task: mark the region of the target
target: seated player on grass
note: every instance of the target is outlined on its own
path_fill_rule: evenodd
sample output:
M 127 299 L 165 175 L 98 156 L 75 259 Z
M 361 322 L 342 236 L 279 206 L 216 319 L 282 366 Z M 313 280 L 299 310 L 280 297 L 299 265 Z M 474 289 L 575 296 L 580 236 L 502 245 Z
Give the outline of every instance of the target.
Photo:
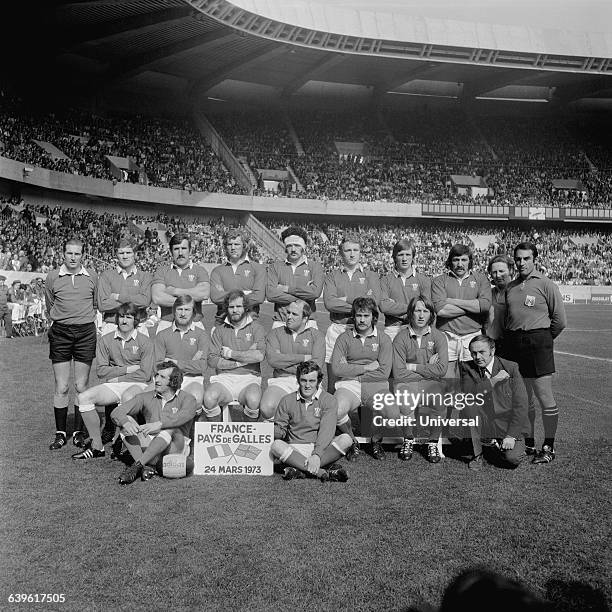
M 408 327 L 398 333 L 393 343 L 393 371 L 394 391 L 407 399 L 385 411 L 385 416 L 396 419 L 400 416 L 415 419 L 411 423 L 419 423 L 422 416 L 437 419 L 446 417 L 446 408 L 442 401 L 445 385 L 443 379 L 448 367 L 448 349 L 446 337 L 443 333 L 435 328 L 435 308 L 429 299 L 421 295 L 410 300 L 407 309 Z M 427 426 L 428 432 L 427 460 L 431 463 L 437 463 L 441 460 L 438 443 L 442 427 L 434 420 L 435 424 Z M 406 424 L 402 426 L 403 443 L 399 453 L 399 458 L 405 461 L 412 458 L 414 441 L 414 426 L 405 418 Z
M 247 298 L 241 290 L 232 290 L 226 294 L 224 301 L 224 310 L 226 314 L 223 324 L 215 327 L 212 336 L 211 350 L 208 359 L 208 365 L 216 370 L 216 374 L 210 377 L 210 384 L 204 392 L 204 415 L 208 421 L 222 421 L 222 407 L 237 401 L 243 406 L 244 416 L 247 421 L 257 421 L 259 414 L 259 405 L 261 397 L 261 375 L 260 364 L 265 358 L 265 330 L 261 325 L 253 320 L 247 309 Z
M 334 397 L 322 389 L 323 373 L 320 366 L 312 360 L 298 364 L 296 371 L 296 377 L 299 387 L 298 391 L 285 395 L 279 403 L 274 420 L 274 440 L 271 450 L 273 456 L 281 461 L 285 466 L 283 478 L 287 480 L 310 477 L 328 481 L 345 482 L 348 478 L 346 471 L 334 462 L 344 456 L 352 444 L 352 439 L 347 433 L 334 437 L 337 419 L 337 405 Z
M 287 305 L 285 311 L 285 324 L 281 327 L 273 328 L 266 338 L 266 358 L 269 364 L 273 369 L 273 376 L 268 381 L 268 386 L 262 397 L 260 405 L 260 414 L 265 420 L 272 421 L 279 402 L 287 393 L 295 393 L 298 389 L 298 383 L 296 377 L 296 369 L 299 364 L 306 361 L 314 361 L 323 369 L 325 354 L 325 336 L 317 329 L 309 326 L 311 311 L 310 305 L 302 300 L 297 300 Z
M 155 360 L 157 364 L 166 361 L 172 362 L 180 368 L 183 373 L 183 380 L 181 389 L 193 395 L 196 400 L 199 415 L 201 411 L 204 391 L 204 377 L 206 370 L 210 344 L 209 333 L 194 323 L 195 311 L 195 300 L 189 295 L 183 295 L 176 298 L 172 308 L 174 319 L 171 326 L 159 332 L 155 338 Z
M 157 473 L 156 467 L 164 456 L 171 455 L 181 457 L 187 475 L 187 460 L 190 453 L 190 443 L 189 432 L 196 414 L 196 402 L 193 396 L 181 389 L 183 375 L 180 369 L 172 362 L 167 361 L 157 366 L 155 378 L 155 389 L 138 394 L 128 402 L 123 403 L 112 412 L 112 419 L 121 429 L 121 435 L 126 446 L 135 462 L 127 467 L 119 478 L 120 485 L 130 484 L 139 477 L 144 481 L 149 480 Z M 145 424 L 139 425 L 136 419 L 140 416 L 144 418 Z
M 466 409 L 468 414 L 479 417 L 479 428 L 471 428 L 474 457 L 467 466 L 478 471 L 482 465 L 482 444 L 490 446 L 494 454 L 493 461 L 502 467 L 515 469 L 526 455 L 525 446 L 525 434 L 529 431 L 528 410 L 528 396 L 524 380 L 520 373 L 518 363 L 495 356 L 495 341 L 485 335 L 479 335 L 471 340 L 469 347 L 472 361 L 462 363 L 460 371 L 462 388 L 465 393 L 482 393 L 484 400 L 484 406 Z
M 83 459 L 100 458 L 105 456 L 99 417 L 95 406 L 113 406 L 120 402 L 126 402 L 149 386 L 152 377 L 154 365 L 154 346 L 150 339 L 136 329 L 140 321 L 139 309 L 134 303 L 126 303 L 119 306 L 115 315 L 116 329 L 98 339 L 96 350 L 96 371 L 98 378 L 105 381 L 78 394 L 78 407 L 91 438 L 82 451 L 71 455 L 74 460 Z
M 371 406 L 375 394 L 388 392 L 392 363 L 392 342 L 386 334 L 379 334 L 376 326 L 379 315 L 375 300 L 370 297 L 358 297 L 353 302 L 350 316 L 354 323 L 354 329 L 350 329 L 340 334 L 336 341 L 331 358 L 331 371 L 337 381 L 335 385 L 336 391 L 334 395 L 338 404 L 338 430 L 351 436 L 353 443 L 348 459 L 354 459 L 359 453 L 359 447 L 353 433 L 349 414 L 358 410 L 359 406 L 363 404 Z M 383 459 L 385 454 L 382 445 L 382 430 L 373 423 L 372 444 L 372 456 L 378 460 Z

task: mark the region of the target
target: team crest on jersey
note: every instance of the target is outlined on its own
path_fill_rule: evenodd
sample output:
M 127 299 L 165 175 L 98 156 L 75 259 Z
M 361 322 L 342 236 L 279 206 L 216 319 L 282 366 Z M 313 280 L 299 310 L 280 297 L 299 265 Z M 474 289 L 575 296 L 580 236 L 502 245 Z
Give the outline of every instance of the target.
M 427 344 L 428 351 L 429 350 L 433 350 L 434 348 L 434 343 L 433 341 L 429 341 Z
M 176 405 L 174 405 L 170 408 L 172 409 L 172 413 L 175 414 L 178 412 L 178 406 Z
M 246 333 L 245 336 L 246 340 L 249 341 L 251 340 L 252 334 L 250 333 Z
M 475 288 L 476 286 L 476 282 L 474 281 L 470 281 L 470 286 L 471 288 Z
M 418 288 L 418 283 L 413 283 L 412 286 L 413 291 L 416 291 Z
M 321 409 L 319 405 L 318 404 L 314 406 L 314 413 L 315 417 L 319 417 L 321 412 Z
M 133 282 L 134 286 L 139 286 L 140 284 L 139 279 L 134 279 Z
M 304 269 L 304 276 L 309 276 L 310 272 L 310 270 L 306 269 Z
M 309 339 L 308 338 L 304 338 L 303 340 L 302 338 L 302 343 L 305 348 L 309 343 Z
M 366 278 L 364 277 L 363 277 L 359 278 L 360 285 L 361 284 L 365 284 Z
M 244 272 L 245 277 L 248 277 L 250 274 L 250 269 L 245 269 Z
M 218 284 L 216 285 L 215 286 L 218 291 L 223 291 L 223 286 Z
M 529 307 L 533 307 L 535 304 L 536 300 L 535 296 L 527 295 L 524 302 L 525 306 Z
M 193 274 L 189 274 L 188 276 L 188 280 L 192 283 L 195 278 L 195 275 Z
M 133 354 L 137 354 L 138 352 L 139 347 L 137 346 L 132 346 L 132 352 Z
M 370 346 L 372 346 L 372 350 L 373 352 L 378 350 L 379 343 L 378 345 L 378 343 L 374 343 Z
M 367 296 L 371 296 L 372 295 L 372 291 L 370 288 L 366 294 Z
M 197 339 L 195 338 L 189 338 L 189 342 L 190 346 L 194 346 L 196 343 Z

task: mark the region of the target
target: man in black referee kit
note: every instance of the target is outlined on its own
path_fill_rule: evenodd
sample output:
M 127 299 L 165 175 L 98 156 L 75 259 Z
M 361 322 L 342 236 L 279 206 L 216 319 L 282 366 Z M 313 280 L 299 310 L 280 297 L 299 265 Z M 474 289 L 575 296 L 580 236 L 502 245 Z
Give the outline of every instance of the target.
M 552 391 L 552 375 L 555 371 L 553 342 L 566 326 L 566 317 L 563 301 L 558 286 L 535 268 L 538 252 L 534 243 L 522 242 L 514 248 L 514 258 L 518 277 L 509 283 L 506 290 L 506 307 L 504 339 L 504 357 L 517 363 L 526 384 L 529 400 L 530 436 L 526 437 L 526 453 L 534 456 L 533 463 L 550 463 L 555 457 L 554 444 L 558 421 L 558 411 Z M 534 435 L 535 414 L 534 393 L 541 405 L 544 433 L 544 443 L 541 451 L 536 453 Z
M 91 366 L 96 350 L 96 330 L 95 323 L 98 279 L 94 270 L 88 270 L 82 266 L 83 244 L 79 239 L 69 239 L 64 246 L 64 261 L 60 268 L 51 271 L 47 276 L 45 284 L 45 294 L 48 317 L 53 323 L 48 333 L 50 346 L 50 353 L 55 381 L 54 408 L 56 427 L 55 439 L 49 448 L 55 450 L 61 449 L 66 443 L 69 382 L 71 361 L 74 360 L 74 372 L 76 392 L 81 393 L 86 390 Z M 82 418 L 75 404 L 75 430 L 73 434 L 73 445 L 84 448 L 86 441 L 86 436 L 82 429 Z

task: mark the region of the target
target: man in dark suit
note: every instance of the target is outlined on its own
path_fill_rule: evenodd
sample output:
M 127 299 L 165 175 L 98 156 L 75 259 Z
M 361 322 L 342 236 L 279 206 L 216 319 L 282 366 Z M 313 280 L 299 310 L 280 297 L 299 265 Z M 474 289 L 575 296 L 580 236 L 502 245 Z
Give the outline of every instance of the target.
M 525 383 L 519 371 L 518 365 L 514 362 L 495 356 L 495 341 L 485 335 L 478 335 L 471 340 L 468 347 L 473 361 L 461 363 L 460 372 L 463 393 L 481 393 L 484 401 L 470 409 L 479 419 L 478 427 L 471 428 L 474 456 L 468 465 L 472 469 L 479 469 L 482 465 L 482 451 L 483 439 L 496 451 L 498 463 L 504 467 L 515 469 L 525 455 L 524 435 L 528 430 L 528 399 Z

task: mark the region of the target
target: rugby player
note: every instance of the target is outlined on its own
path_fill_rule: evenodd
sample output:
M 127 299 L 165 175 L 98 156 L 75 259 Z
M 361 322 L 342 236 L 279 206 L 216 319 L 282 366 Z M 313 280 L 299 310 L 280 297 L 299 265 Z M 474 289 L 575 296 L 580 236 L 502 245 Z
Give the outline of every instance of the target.
M 408 327 L 400 331 L 393 342 L 393 369 L 394 391 L 402 393 L 406 391 L 410 399 L 385 412 L 395 419 L 400 415 L 407 417 L 402 428 L 403 442 L 398 457 L 405 461 L 412 458 L 414 442 L 414 426 L 409 423 L 408 418 L 416 419 L 418 415 L 427 415 L 435 419 L 446 416 L 446 408 L 441 400 L 444 389 L 443 379 L 448 367 L 448 349 L 446 336 L 435 327 L 436 316 L 434 306 L 426 296 L 419 296 L 411 299 L 407 307 Z M 427 460 L 431 463 L 438 463 L 441 459 L 438 445 L 442 428 L 436 424 L 428 427 L 429 433 L 427 449 Z
M 473 270 L 473 253 L 467 245 L 456 244 L 451 247 L 446 263 L 448 271 L 434 278 L 432 282 L 432 299 L 437 315 L 437 326 L 447 336 L 449 365 L 446 377 L 458 379 L 458 362 L 471 360 L 468 345 L 472 338 L 481 333 L 488 317 L 491 304 L 491 287 L 489 281 L 484 275 Z
M 91 439 L 83 451 L 72 455 L 73 460 L 105 457 L 105 453 L 96 406 L 115 406 L 119 403 L 127 402 L 133 397 L 147 388 L 152 379 L 154 364 L 154 347 L 149 337 L 136 330 L 140 321 L 141 309 L 131 302 L 119 306 L 115 313 L 115 330 L 99 338 L 96 349 L 96 374 L 103 383 L 90 388 L 78 394 L 78 406 Z
M 385 333 L 393 340 L 402 328 L 409 324 L 409 318 L 407 313 L 410 300 L 415 297 L 422 296 L 431 301 L 431 279 L 427 276 L 416 272 L 414 265 L 416 254 L 416 247 L 413 241 L 408 239 L 400 239 L 393 247 L 392 254 L 394 269 L 380 278 L 380 310 L 385 316 Z
M 212 302 L 217 305 L 217 312 L 216 317 L 217 323 L 222 323 L 224 318 L 223 303 L 225 296 L 229 291 L 237 289 L 243 291 L 248 300 L 248 310 L 256 317 L 259 313 L 259 308 L 265 299 L 266 283 L 266 271 L 264 266 L 258 263 L 250 261 L 247 251 L 247 241 L 240 230 L 231 230 L 225 234 L 223 241 L 227 257 L 227 262 L 216 267 L 212 271 L 210 277 L 210 297 Z
M 117 264 L 116 268 L 104 271 L 100 274 L 98 286 L 98 308 L 103 317 L 103 326 L 100 333 L 104 335 L 116 329 L 116 313 L 121 304 L 132 303 L 140 310 L 139 321 L 144 321 L 147 317 L 147 309 L 151 303 L 151 287 L 152 277 L 151 273 L 138 269 L 135 260 L 134 243 L 128 239 L 120 239 L 116 246 L 116 251 Z M 147 330 L 144 326 L 139 332 L 149 335 Z
M 356 235 L 346 234 L 339 247 L 342 264 L 341 268 L 330 273 L 325 278 L 323 294 L 325 306 L 329 313 L 331 321 L 326 333 L 326 364 L 330 362 L 335 343 L 338 337 L 348 329 L 354 327 L 354 321 L 351 316 L 353 301 L 359 297 L 371 297 L 377 304 L 380 300 L 380 283 L 378 275 L 362 266 L 360 262 L 361 246 L 360 238 Z M 333 393 L 335 388 L 332 369 L 328 364 L 328 390 Z
M 526 440 L 527 453 L 534 456 L 533 463 L 544 464 L 555 459 L 555 440 L 559 413 L 552 389 L 552 375 L 555 371 L 554 352 L 554 341 L 566 326 L 566 315 L 562 297 L 558 286 L 536 269 L 535 264 L 538 254 L 536 245 L 530 242 L 521 242 L 514 248 L 514 260 L 518 274 L 517 278 L 510 282 L 506 290 L 506 312 L 504 334 L 504 355 L 508 359 L 516 362 L 525 381 L 529 398 L 529 411 L 530 433 Z M 535 403 L 532 396 L 536 396 L 541 405 L 544 431 L 544 441 L 541 451 L 536 452 L 534 435 L 535 419 Z
M 195 417 L 196 409 L 196 402 L 192 395 L 180 389 L 182 381 L 182 372 L 173 362 L 165 362 L 157 366 L 155 378 L 155 389 L 138 394 L 129 401 L 117 407 L 112 413 L 112 419 L 120 427 L 123 440 L 135 462 L 127 467 L 119 477 L 120 485 L 132 484 L 139 476 L 144 481 L 148 480 L 156 474 L 156 465 L 160 458 L 168 454 L 187 456 L 190 452 L 190 444 L 189 431 Z M 145 425 L 139 425 L 136 418 L 140 416 L 145 420 Z
M 284 262 L 275 261 L 268 267 L 266 291 L 267 301 L 274 303 L 274 315 L 273 328 L 282 327 L 285 321 L 287 306 L 298 299 L 302 299 L 308 303 L 313 314 L 316 309 L 315 300 L 320 297 L 323 286 L 323 270 L 320 264 L 309 260 L 306 253 L 307 245 L 307 234 L 303 229 L 296 227 L 288 227 L 281 234 L 281 239 L 285 247 L 286 258 Z M 308 325 L 316 327 L 316 323 L 311 320 Z
M 341 458 L 352 444 L 351 436 L 344 434 L 334 437 L 337 419 L 337 406 L 334 397 L 322 389 L 323 373 L 320 366 L 313 361 L 307 361 L 297 365 L 296 374 L 299 390 L 284 396 L 279 403 L 274 420 L 274 441 L 271 448 L 272 455 L 285 465 L 283 479 L 289 480 L 308 476 L 326 481 L 346 482 L 348 478 L 346 471 L 334 462 Z
M 98 278 L 94 270 L 87 270 L 81 263 L 83 255 L 83 243 L 77 239 L 69 239 L 64 246 L 64 260 L 60 268 L 48 272 L 45 283 L 45 297 L 48 319 L 53 322 L 48 333 L 51 359 L 55 382 L 54 397 L 54 410 L 56 429 L 55 439 L 50 446 L 50 450 L 60 450 L 66 443 L 66 439 L 69 385 L 71 362 L 74 361 L 74 382 L 77 395 L 84 392 L 87 387 L 92 362 L 96 352 L 96 311 Z M 83 424 L 77 403 L 74 407 L 75 415 L 75 424 L 72 438 L 74 446 L 85 447 L 87 436 L 82 430 Z
M 338 406 L 338 429 L 350 436 L 353 442 L 348 458 L 354 460 L 360 451 L 352 430 L 349 414 L 357 410 L 360 405 L 371 407 L 374 394 L 389 392 L 389 378 L 392 366 L 392 342 L 386 334 L 379 334 L 376 326 L 379 314 L 374 297 L 357 297 L 352 302 L 350 317 L 354 322 L 354 327 L 342 333 L 336 341 L 331 359 L 332 374 L 337 378 L 335 396 Z M 372 456 L 376 459 L 384 459 L 381 429 L 373 424 L 372 445 Z
M 176 297 L 184 295 L 191 295 L 195 303 L 194 309 L 195 313 L 194 321 L 199 325 L 202 318 L 202 301 L 209 299 L 210 289 L 209 275 L 206 270 L 193 262 L 190 258 L 191 243 L 188 234 L 176 234 L 169 240 L 169 247 L 172 260 L 172 264 L 168 266 L 162 266 L 156 270 L 152 282 L 152 302 L 161 307 L 161 319 L 157 328 L 158 332 L 170 326 L 174 318 L 172 310 Z
M 195 301 L 190 295 L 183 295 L 176 298 L 172 308 L 174 319 L 171 326 L 159 332 L 155 338 L 155 363 L 171 362 L 180 368 L 183 375 L 182 383 L 180 388 L 193 396 L 196 400 L 198 415 L 201 411 L 204 391 L 204 378 L 207 366 L 207 361 L 210 350 L 210 340 L 209 333 L 200 327 L 196 327 L 194 323 L 195 311 Z
M 207 364 L 216 371 L 216 375 L 210 377 L 210 384 L 204 391 L 204 415 L 208 421 L 222 421 L 222 408 L 233 402 L 239 402 L 243 407 L 244 417 L 250 421 L 257 421 L 259 414 L 259 405 L 261 397 L 261 375 L 260 364 L 265 358 L 265 332 L 262 326 L 253 320 L 246 307 L 247 299 L 241 290 L 231 290 L 225 297 L 223 310 L 227 313 L 222 325 L 216 326 L 212 334 L 212 342 Z
M 286 307 L 284 327 L 273 328 L 266 338 L 266 358 L 269 365 L 274 369 L 273 377 L 269 378 L 267 388 L 262 396 L 260 406 L 260 415 L 266 420 L 272 420 L 279 402 L 283 396 L 289 393 L 295 393 L 298 389 L 298 382 L 296 376 L 297 366 L 302 362 L 313 361 L 323 368 L 325 355 L 325 339 L 322 333 L 317 329 L 309 326 L 311 311 L 309 304 L 302 300 L 296 300 Z
M 469 464 L 470 469 L 480 469 L 482 462 L 482 438 L 486 440 L 496 454 L 495 460 L 503 467 L 516 468 L 525 455 L 524 435 L 528 429 L 528 400 L 526 388 L 517 364 L 499 357 L 495 353 L 495 341 L 485 335 L 478 335 L 470 341 L 469 349 L 473 360 L 459 364 L 463 391 L 474 395 L 481 393 L 485 403 L 482 407 L 466 407 L 466 415 L 479 416 L 479 424 L 472 436 L 474 455 Z

